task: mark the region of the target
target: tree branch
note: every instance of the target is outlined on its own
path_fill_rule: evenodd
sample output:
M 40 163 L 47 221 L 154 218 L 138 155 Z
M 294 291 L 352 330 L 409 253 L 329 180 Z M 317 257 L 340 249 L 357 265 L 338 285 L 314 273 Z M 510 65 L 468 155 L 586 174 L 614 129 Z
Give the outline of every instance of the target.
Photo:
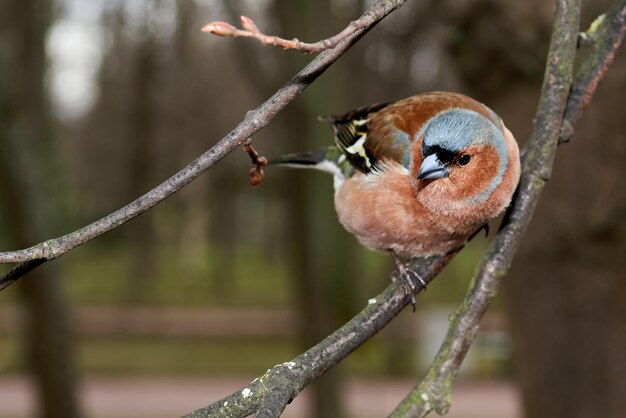
M 401 279 L 393 282 L 380 294 L 369 301 L 367 306 L 351 320 L 317 345 L 290 361 L 275 366 L 244 388 L 204 408 L 196 410 L 185 416 L 189 418 L 210 417 L 244 417 L 256 412 L 256 417 L 278 417 L 289 402 L 295 398 L 306 386 L 342 360 L 386 326 L 412 299 L 407 293 Z M 419 264 L 412 266 L 426 283 L 430 283 L 434 278 L 456 254 L 451 254 L 444 257 L 436 257 L 425 260 L 414 260 Z M 422 289 L 416 282 L 416 288 Z
M 34 259 L 21 263 L 17 265 L 12 268 L 0 278 L 0 291 L 7 287 L 22 277 L 42 264 L 47 260 L 44 259 Z
M 606 16 L 607 23 L 599 33 L 594 51 L 583 64 L 569 95 L 576 51 L 576 37 L 579 24 L 580 0 L 558 0 L 542 93 L 536 115 L 533 133 L 528 144 L 519 187 L 501 228 L 478 267 L 467 295 L 454 315 L 443 344 L 425 376 L 389 416 L 394 417 L 423 417 L 433 410 L 440 415 L 446 414 L 450 408 L 451 396 L 451 385 L 459 370 L 462 362 L 478 331 L 480 321 L 489 304 L 495 296 L 500 282 L 508 271 L 534 212 L 543 187 L 550 178 L 556 149 L 563 124 L 569 121 L 573 124 L 577 121 L 599 83 L 603 78 L 624 34 L 624 0 L 618 0 L 613 3 Z M 566 103 L 571 112 L 565 113 Z
M 71 250 L 97 237 L 118 227 L 161 202 L 195 179 L 268 124 L 278 112 L 294 99 L 341 56 L 362 36 L 387 15 L 403 5 L 408 0 L 379 0 L 359 18 L 360 26 L 333 48 L 325 51 L 319 55 L 293 78 L 258 108 L 247 113 L 243 121 L 215 145 L 180 171 L 147 193 L 120 209 L 95 222 L 66 235 L 45 241 L 27 249 L 0 253 L 0 263 L 22 263 L 0 278 L 0 291 L 21 277 L 29 271 L 49 260 L 57 258 Z M 31 263 L 35 259 L 38 263 Z

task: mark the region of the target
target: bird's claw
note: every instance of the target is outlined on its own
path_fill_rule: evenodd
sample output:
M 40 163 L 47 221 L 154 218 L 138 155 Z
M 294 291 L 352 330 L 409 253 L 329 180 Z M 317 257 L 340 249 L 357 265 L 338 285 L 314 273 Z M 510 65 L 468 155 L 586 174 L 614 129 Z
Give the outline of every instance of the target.
M 427 290 L 426 282 L 421 278 L 419 274 L 400 261 L 394 253 L 392 253 L 396 266 L 397 275 L 392 275 L 392 279 L 398 278 L 402 279 L 406 295 L 410 296 L 410 302 L 415 313 L 416 308 L 416 293 L 420 290 Z M 415 283 L 418 283 L 422 286 L 418 289 Z

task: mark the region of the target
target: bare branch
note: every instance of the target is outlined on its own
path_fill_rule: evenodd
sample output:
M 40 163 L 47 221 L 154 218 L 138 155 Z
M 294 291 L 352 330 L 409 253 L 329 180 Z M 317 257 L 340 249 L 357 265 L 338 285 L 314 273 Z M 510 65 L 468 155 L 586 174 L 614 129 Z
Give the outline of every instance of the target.
M 393 282 L 380 294 L 369 301 L 367 306 L 355 317 L 320 343 L 291 361 L 280 364 L 270 369 L 262 376 L 256 379 L 244 388 L 206 407 L 195 411 L 186 416 L 190 418 L 207 417 L 244 417 L 258 411 L 256 416 L 271 417 L 278 416 L 289 402 L 294 398 L 310 383 L 342 360 L 386 326 L 411 300 L 411 295 L 407 295 L 403 283 L 398 280 Z M 419 265 L 412 266 L 426 283 L 430 283 L 439 272 L 445 267 L 455 254 L 418 261 Z M 416 282 L 416 289 L 423 289 Z
M 59 257 L 69 251 L 97 237 L 118 227 L 161 202 L 195 179 L 268 124 L 278 112 L 294 99 L 341 56 L 363 35 L 387 15 L 403 5 L 408 0 L 379 0 L 357 20 L 363 24 L 334 47 L 324 52 L 318 56 L 272 96 L 256 109 L 248 112 L 242 122 L 210 149 L 173 176 L 150 191 L 124 207 L 91 224 L 66 235 L 46 241 L 26 249 L 0 253 L 0 263 L 26 263 L 33 260 L 40 260 L 37 265 Z M 28 263 L 29 269 L 26 264 L 21 264 L 0 278 L 0 291 L 35 267 L 33 263 Z
M 0 283 L 0 291 L 7 287 L 17 280 L 25 275 L 29 272 L 33 270 L 46 261 L 45 259 L 34 259 L 21 263 L 17 265 L 11 269 L 1 278 Z
M 425 377 L 396 408 L 390 417 L 423 417 L 433 410 L 442 416 L 449 410 L 451 397 L 451 385 L 459 370 L 462 362 L 478 331 L 480 319 L 495 296 L 501 280 L 507 272 L 528 226 L 542 190 L 550 177 L 561 128 L 565 118 L 564 113 L 566 105 L 579 99 L 568 97 L 568 92 L 571 85 L 576 47 L 576 37 L 579 24 L 580 0 L 558 0 L 545 77 L 534 125 L 534 130 L 528 145 L 519 188 L 501 229 L 490 246 L 477 270 L 466 297 L 455 313 L 444 342 Z M 596 63 L 605 69 L 597 80 L 601 79 L 606 71 L 606 56 L 602 54 L 592 55 L 582 67 L 597 68 Z M 599 44 L 610 42 L 614 45 L 617 34 L 623 31 L 624 21 L 622 17 L 621 24 L 612 25 L 613 36 L 605 35 L 598 38 Z M 578 77 L 571 94 L 586 86 L 591 94 L 597 86 L 597 81 L 588 86 L 589 80 L 585 77 Z M 608 14 L 623 14 L 623 0 L 617 0 L 622 6 L 613 5 Z M 597 45 L 600 50 L 612 55 L 615 49 Z
M 281 47 L 286 50 L 297 50 L 306 53 L 316 53 L 333 48 L 340 43 L 358 31 L 362 30 L 369 24 L 364 14 L 361 18 L 351 22 L 343 31 L 329 38 L 313 43 L 306 43 L 294 38 L 290 40 L 262 33 L 251 18 L 244 16 L 239 17 L 243 29 L 239 29 L 229 23 L 218 21 L 207 24 L 201 30 L 218 36 L 229 37 L 247 37 L 256 39 L 263 44 Z
M 578 71 L 572 90 L 569 97 L 565 116 L 560 138 L 560 142 L 568 142 L 572 136 L 575 126 L 592 97 L 599 83 L 605 76 L 609 66 L 613 61 L 616 52 L 619 48 L 626 32 L 626 0 L 616 0 L 611 5 L 606 14 L 599 16 L 590 27 L 586 33 L 587 37 L 593 39 L 593 46 L 590 52 L 590 56 L 583 63 Z

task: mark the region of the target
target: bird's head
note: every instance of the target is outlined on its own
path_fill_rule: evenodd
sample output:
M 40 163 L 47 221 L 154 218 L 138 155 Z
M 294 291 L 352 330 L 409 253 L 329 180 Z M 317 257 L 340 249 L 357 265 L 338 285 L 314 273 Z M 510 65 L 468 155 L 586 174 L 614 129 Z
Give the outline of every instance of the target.
M 493 115 L 493 120 L 475 111 L 464 109 L 451 109 L 435 115 L 422 129 L 417 136 L 422 139 L 416 143 L 417 147 L 413 151 L 413 163 L 411 169 L 412 181 L 416 190 L 427 198 L 443 198 L 462 204 L 478 203 L 487 200 L 502 182 L 506 173 L 509 159 L 503 126 L 497 116 Z

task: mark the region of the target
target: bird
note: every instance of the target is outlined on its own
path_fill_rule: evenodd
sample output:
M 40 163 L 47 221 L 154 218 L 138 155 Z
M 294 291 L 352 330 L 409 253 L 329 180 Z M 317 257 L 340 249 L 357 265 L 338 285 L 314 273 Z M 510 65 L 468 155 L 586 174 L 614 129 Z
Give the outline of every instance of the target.
M 437 91 L 417 94 L 401 100 L 359 108 L 343 115 L 319 117 L 331 124 L 335 144 L 313 151 L 289 154 L 269 160 L 269 165 L 316 169 L 332 174 L 334 179 L 334 203 L 339 222 L 367 248 L 391 253 L 399 274 L 407 279 L 414 307 L 415 286 L 410 277 L 417 278 L 425 288 L 425 282 L 401 260 L 448 254 L 463 247 L 469 239 L 509 205 L 520 178 L 520 161 L 518 144 L 499 116 L 485 105 L 467 96 L 457 93 Z

